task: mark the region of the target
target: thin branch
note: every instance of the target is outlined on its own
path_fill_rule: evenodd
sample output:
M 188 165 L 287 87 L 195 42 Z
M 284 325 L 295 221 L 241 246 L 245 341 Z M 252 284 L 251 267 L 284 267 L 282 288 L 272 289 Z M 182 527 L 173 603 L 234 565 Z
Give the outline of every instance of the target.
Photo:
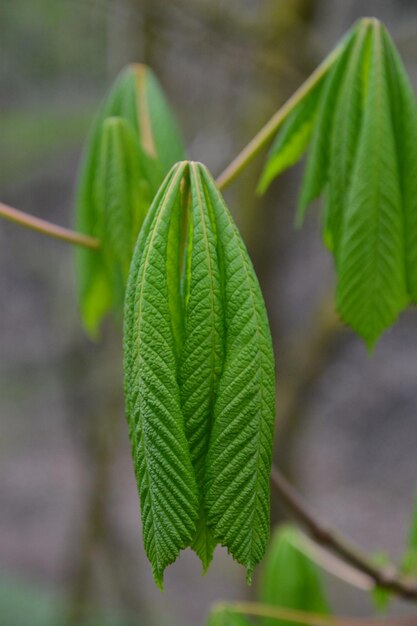
M 417 600 L 417 580 L 402 577 L 393 566 L 380 568 L 354 545 L 321 522 L 309 509 L 300 496 L 277 468 L 273 466 L 271 474 L 271 483 L 280 499 L 292 513 L 302 524 L 317 543 L 333 551 L 346 562 L 371 578 L 376 586 L 391 592 L 406 600 Z
M 238 602 L 234 603 L 219 603 L 214 606 L 213 611 L 216 612 L 228 611 L 244 615 L 259 617 L 263 617 L 290 622 L 297 624 L 304 624 L 307 626 L 415 626 L 417 623 L 417 616 L 412 616 L 388 618 L 356 618 L 321 615 L 281 607 L 249 602 Z
M 271 118 L 239 154 L 235 158 L 218 177 L 216 181 L 218 188 L 222 190 L 229 185 L 272 139 L 285 119 L 296 107 L 307 94 L 310 93 L 339 57 L 344 47 L 344 42 L 341 42 L 322 62 L 310 76 L 306 80 Z
M 100 249 L 100 241 L 94 238 L 71 230 L 51 223 L 47 221 L 31 215 L 0 202 L 0 216 L 10 221 L 51 237 L 76 245 L 83 246 L 95 250 Z
M 315 563 L 323 570 L 335 577 L 351 586 L 366 592 L 370 592 L 374 587 L 374 581 L 369 575 L 365 574 L 341 559 L 318 544 L 306 535 L 300 531 L 296 541 L 292 544 L 294 548 L 298 550 Z

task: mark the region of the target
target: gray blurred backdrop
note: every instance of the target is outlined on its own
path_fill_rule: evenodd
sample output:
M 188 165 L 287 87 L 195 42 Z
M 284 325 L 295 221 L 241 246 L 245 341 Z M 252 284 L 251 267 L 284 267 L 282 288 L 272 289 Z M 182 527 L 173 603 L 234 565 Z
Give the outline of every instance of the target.
M 0 626 L 104 625 L 135 626 L 199 626 L 214 600 L 251 597 L 255 591 L 245 586 L 243 570 L 219 549 L 205 579 L 195 556 L 188 551 L 167 571 L 164 595 L 155 588 L 141 542 L 139 508 L 123 414 L 120 337 L 111 322 L 105 328 L 101 344 L 89 343 L 80 326 L 76 302 L 71 247 L 1 221 L 0 236 Z M 216 175 L 304 79 L 357 17 L 374 14 L 388 25 L 417 88 L 417 2 L 407 0 L 0 0 L 0 200 L 61 225 L 72 225 L 74 189 L 83 140 L 96 107 L 119 70 L 130 61 L 144 61 L 154 68 L 167 92 L 185 135 L 190 157 L 205 162 Z M 403 552 L 417 476 L 417 320 L 415 310 L 407 311 L 393 330 L 384 335 L 371 358 L 352 332 L 342 329 L 332 309 L 334 277 L 331 259 L 321 243 L 317 209 L 311 212 L 302 231 L 292 229 L 300 171 L 298 167 L 282 176 L 262 200 L 252 193 L 263 161 L 259 158 L 225 194 L 252 255 L 266 298 L 276 348 L 278 399 L 275 458 L 318 513 L 371 553 L 384 549 L 395 559 Z M 332 604 L 340 612 L 364 614 L 370 610 L 369 598 L 329 578 Z M 284 517 L 279 503 L 273 500 L 272 515 L 274 524 Z

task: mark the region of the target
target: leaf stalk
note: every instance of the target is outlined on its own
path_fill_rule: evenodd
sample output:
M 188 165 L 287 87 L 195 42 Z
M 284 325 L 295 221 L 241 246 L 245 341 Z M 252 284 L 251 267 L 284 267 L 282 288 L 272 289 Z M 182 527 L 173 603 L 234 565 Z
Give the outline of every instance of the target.
M 49 222 L 31 215 L 0 202 L 0 216 L 7 220 L 59 240 L 76 245 L 82 246 L 97 251 L 100 247 L 100 241 L 94 238 L 71 230 Z
M 376 587 L 384 589 L 406 600 L 417 601 L 417 581 L 401 576 L 393 566 L 382 568 L 378 566 L 358 548 L 343 537 L 322 523 L 308 507 L 277 467 L 273 466 L 271 474 L 271 484 L 278 496 L 287 508 L 306 529 L 317 543 L 329 549 L 359 571 L 369 576 Z
M 222 190 L 231 184 L 273 138 L 281 125 L 289 115 L 303 99 L 307 95 L 308 95 L 338 59 L 344 48 L 344 39 L 343 39 L 294 93 L 269 120 L 217 178 L 216 183 L 219 189 Z
M 320 615 L 277 606 L 272 606 L 254 602 L 238 602 L 234 603 L 219 603 L 214 606 L 213 611 L 218 612 L 228 611 L 239 614 L 257 617 L 264 617 L 309 626 L 414 626 L 416 623 L 416 616 L 397 617 L 389 618 L 357 618 Z

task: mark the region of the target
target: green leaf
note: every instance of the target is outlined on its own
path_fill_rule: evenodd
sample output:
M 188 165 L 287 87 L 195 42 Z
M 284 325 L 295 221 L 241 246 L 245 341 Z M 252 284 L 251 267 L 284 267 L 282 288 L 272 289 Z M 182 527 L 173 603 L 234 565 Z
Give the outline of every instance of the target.
M 186 432 L 201 498 L 200 517 L 197 533 L 192 546 L 200 557 L 205 570 L 210 563 L 216 543 L 207 525 L 203 499 L 205 476 L 205 465 L 212 423 L 213 409 L 224 358 L 224 326 L 220 267 L 217 248 L 217 239 L 210 199 L 206 198 L 199 168 L 196 164 L 190 164 L 191 211 L 189 226 L 188 254 L 186 272 L 188 277 L 185 298 L 185 335 L 180 376 L 181 393 Z
M 103 126 L 107 117 L 121 117 L 131 128 L 133 139 L 132 149 L 136 152 L 140 170 L 135 175 L 138 179 L 129 181 L 130 189 L 136 184 L 139 191 L 141 208 L 146 212 L 165 175 L 174 163 L 184 158 L 184 148 L 175 124 L 157 80 L 151 71 L 144 65 L 129 65 L 117 78 L 95 119 L 86 144 L 78 184 L 76 207 L 76 230 L 104 241 L 99 252 L 78 248 L 76 252 L 76 269 L 81 313 L 85 328 L 92 338 L 97 336 L 99 326 L 104 316 L 115 308 L 119 308 L 125 286 L 126 269 L 120 269 L 118 257 L 109 263 L 113 250 L 106 245 L 109 241 L 105 236 L 105 230 L 110 231 L 110 226 L 106 222 L 102 204 L 97 200 L 105 195 L 105 190 L 97 190 L 99 170 L 108 167 L 120 171 L 125 167 L 109 150 L 103 152 Z M 112 198 L 127 215 L 122 220 L 127 223 L 136 208 L 129 203 L 123 204 Z M 136 239 L 141 222 L 141 218 L 133 224 L 132 240 Z M 104 158 L 111 158 L 112 164 L 108 166 L 104 164 Z M 134 205 L 138 202 L 135 194 Z
M 417 572 L 417 499 L 416 497 L 412 512 L 411 521 L 407 545 L 407 548 L 403 557 L 401 567 L 402 572 L 407 575 L 415 576 Z
M 302 224 L 306 210 L 309 204 L 321 194 L 328 180 L 328 172 L 330 156 L 330 149 L 334 123 L 335 109 L 340 87 L 353 43 L 357 37 L 357 33 L 362 27 L 361 22 L 358 27 L 353 28 L 350 35 L 346 38 L 340 55 L 326 76 L 320 94 L 320 100 L 318 106 L 317 117 L 308 152 L 306 167 L 299 198 L 296 222 L 298 226 Z
M 383 35 L 391 103 L 392 115 L 402 196 L 404 220 L 405 255 L 408 294 L 413 302 L 417 304 L 417 109 L 415 96 L 411 84 L 399 55 L 391 38 L 385 28 L 383 28 Z
M 244 245 L 230 214 L 213 180 L 205 168 L 200 166 L 200 172 L 216 223 L 219 253 L 223 276 L 223 293 L 225 324 L 225 358 L 214 407 L 213 424 L 206 464 L 206 488 L 205 503 L 209 525 L 216 540 L 228 548 L 234 558 L 246 567 L 249 581 L 254 567 L 263 557 L 269 534 L 269 480 L 275 407 L 274 361 L 269 327 L 264 303 L 256 276 Z
M 390 592 L 383 588 L 379 587 L 375 587 L 372 591 L 372 600 L 376 610 L 380 613 L 385 613 L 389 607 L 390 602 L 391 600 L 391 596 Z
M 272 181 L 284 171 L 293 165 L 301 158 L 309 143 L 316 120 L 320 93 L 324 78 L 321 79 L 304 99 L 303 98 L 299 104 L 289 116 L 284 123 L 279 131 L 270 151 L 257 189 L 257 193 L 262 194 L 266 191 Z
M 389 607 L 390 602 L 392 598 L 392 593 L 388 590 L 377 586 L 372 589 L 371 596 L 375 609 L 381 614 L 386 613 Z M 392 568 L 392 564 L 388 555 L 384 552 L 380 552 L 372 555 L 372 560 L 378 568 Z
M 188 165 L 181 163 L 173 168 L 154 201 L 146 219 L 135 250 L 126 294 L 125 317 L 125 372 L 126 410 L 129 426 L 136 477 L 140 494 L 144 544 L 157 584 L 162 587 L 164 568 L 175 560 L 181 549 L 189 545 L 194 535 L 199 511 L 196 482 L 184 429 L 184 422 L 177 373 L 177 357 L 169 303 L 169 282 L 172 278 L 167 267 L 169 232 L 174 209 L 179 210 L 178 198 L 181 180 Z
M 210 613 L 209 618 L 206 623 L 206 626 L 251 626 L 252 622 L 247 619 L 242 615 L 233 611 L 227 607 L 223 608 L 216 608 Z
M 274 362 L 266 312 L 255 274 L 240 236 L 210 174 L 202 164 L 184 162 L 174 166 L 153 202 L 140 233 L 129 275 L 125 309 L 125 381 L 126 405 L 133 456 L 141 503 L 145 549 L 152 564 L 156 581 L 161 585 L 164 568 L 176 558 L 180 549 L 191 545 L 207 570 L 217 541 L 225 545 L 236 559 L 247 567 L 249 578 L 253 568 L 263 555 L 269 532 L 269 487 L 275 402 Z
M 417 551 L 417 498 L 416 498 L 413 509 L 411 524 L 409 534 L 409 538 L 408 543 L 409 547 Z
M 137 236 L 146 215 L 150 202 L 149 191 L 140 186 L 141 175 L 140 162 L 131 125 L 124 118 L 110 117 L 104 120 L 100 154 L 95 177 L 95 203 L 98 208 L 99 229 L 103 251 L 103 255 L 108 263 L 108 274 L 114 277 L 113 294 L 123 301 L 124 290 L 117 292 L 119 285 L 126 283 L 131 259 Z
M 369 23 L 362 22 L 350 52 L 335 104 L 334 127 L 330 140 L 329 173 L 327 208 L 324 238 L 329 248 L 334 251 L 336 262 L 338 246 L 343 225 L 343 219 L 346 201 L 362 123 L 362 111 L 367 83 L 366 67 L 368 63 L 371 28 Z
M 366 342 L 371 347 L 383 330 L 393 323 L 407 302 L 404 268 L 403 220 L 400 183 L 388 88 L 381 27 L 379 23 L 374 26 L 373 31 L 369 83 L 365 103 L 363 123 L 346 207 L 338 257 L 337 307 L 342 319 L 352 327 Z
M 358 27 L 355 25 L 342 39 L 332 54 L 334 58 L 330 63 L 330 57 L 324 61 L 322 65 L 328 65 L 322 71 L 317 79 L 312 79 L 309 88 L 302 86 L 299 91 L 305 91 L 301 99 L 292 111 L 285 118 L 272 146 L 258 186 L 257 193 L 261 194 L 265 192 L 272 180 L 299 160 L 309 145 L 312 133 L 316 125 L 324 83 L 328 82 L 328 77 L 333 74 L 334 68 L 339 62 L 340 58 L 345 56 L 345 52 L 354 36 Z M 297 91 L 294 97 L 298 97 Z
M 309 558 L 302 552 L 299 546 L 300 542 L 300 534 L 294 527 L 284 526 L 275 531 L 268 549 L 263 568 L 259 594 L 261 602 L 268 605 L 324 615 L 330 614 L 329 606 L 325 596 L 319 571 Z M 284 620 L 278 620 L 270 618 L 263 618 L 261 623 L 265 626 L 295 626 Z

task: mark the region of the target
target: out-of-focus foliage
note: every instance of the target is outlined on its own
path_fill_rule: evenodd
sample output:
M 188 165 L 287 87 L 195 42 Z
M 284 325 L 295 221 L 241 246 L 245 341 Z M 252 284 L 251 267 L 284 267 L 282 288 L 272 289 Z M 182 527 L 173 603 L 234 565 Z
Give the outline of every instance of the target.
M 259 595 L 261 602 L 268 605 L 284 607 L 319 614 L 329 614 L 329 607 L 318 569 L 303 551 L 301 537 L 298 530 L 290 526 L 284 526 L 276 530 L 270 543 L 263 568 L 259 591 Z M 290 626 L 290 622 L 264 618 L 262 621 L 265 626 Z
M 403 558 L 402 569 L 406 575 L 417 575 L 417 500 L 416 498 L 413 508 L 410 527 L 407 548 Z
M 304 552 L 302 535 L 297 529 L 291 526 L 282 526 L 276 530 L 271 539 L 263 565 L 258 591 L 259 604 L 255 607 L 263 613 L 268 613 L 268 608 L 286 609 L 319 615 L 329 615 L 330 611 L 319 572 L 315 565 Z M 239 613 L 233 611 L 233 605 L 214 607 L 206 626 L 246 626 L 252 622 L 241 614 L 243 606 L 239 607 Z M 257 617 L 263 626 L 303 626 L 303 624 L 272 617 Z
M 217 608 L 210 613 L 206 626 L 251 626 L 252 622 L 250 621 L 242 615 L 235 612 L 231 609 L 226 607 L 224 608 Z
M 128 267 L 138 233 L 153 197 L 167 172 L 174 163 L 184 158 L 183 144 L 163 93 L 156 78 L 149 68 L 143 65 L 131 65 L 122 72 L 111 89 L 95 120 L 87 142 L 78 186 L 76 227 L 80 232 L 98 238 L 102 244 L 99 252 L 81 248 L 76 251 L 76 262 L 81 312 L 85 327 L 91 336 L 97 336 L 99 325 L 104 316 L 112 309 L 118 311 L 122 307 Z M 105 124 L 108 117 L 120 117 L 123 121 Z
M 1 579 L 0 584 L 0 626 L 61 626 L 65 618 L 66 607 L 63 598 L 55 592 L 47 591 L 41 587 L 16 580 L 9 580 Z M 83 621 L 79 626 L 129 626 L 128 622 L 121 621 L 116 618 L 102 615 L 88 621 Z

